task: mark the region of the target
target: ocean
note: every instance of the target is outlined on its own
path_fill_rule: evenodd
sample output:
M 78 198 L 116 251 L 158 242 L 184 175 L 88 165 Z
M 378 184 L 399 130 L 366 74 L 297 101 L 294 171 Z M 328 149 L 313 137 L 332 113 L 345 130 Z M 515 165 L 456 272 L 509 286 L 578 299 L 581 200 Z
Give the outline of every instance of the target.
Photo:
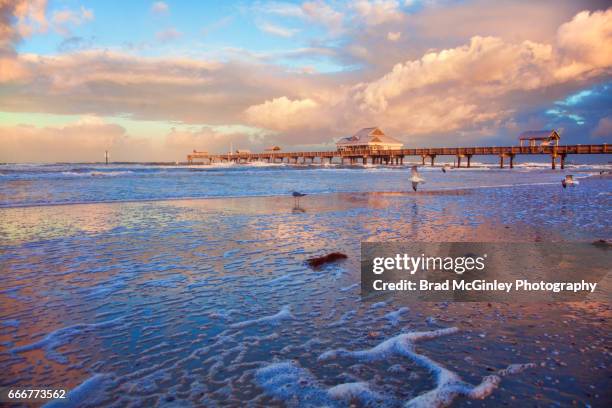
M 419 169 L 426 181 L 415 194 L 410 187 L 410 167 L 368 167 L 261 165 L 176 166 L 63 164 L 0 166 L 0 387 L 66 389 L 69 397 L 62 406 L 88 407 L 197 406 L 467 406 L 530 405 L 561 406 L 573 405 L 609 406 L 611 402 L 610 303 L 598 301 L 541 304 L 422 302 L 405 305 L 388 298 L 373 303 L 360 297 L 360 246 L 362 241 L 495 242 L 531 242 L 590 241 L 612 238 L 612 179 L 609 164 L 572 166 L 552 171 L 544 164 L 526 163 L 509 170 L 487 165 L 442 172 L 439 167 Z M 308 258 L 334 251 L 346 253 L 348 259 L 314 271 L 305 262 Z M 560 182 L 565 174 L 573 174 L 580 184 L 564 190 Z M 296 203 L 291 195 L 294 189 L 309 194 Z
M 398 167 L 386 166 L 365 166 L 346 167 L 338 165 L 322 165 L 299 166 L 280 164 L 253 163 L 249 165 L 224 164 L 184 166 L 74 164 L 10 164 L 0 165 L 0 207 L 37 205 L 152 200 L 223 197 L 282 196 L 298 191 L 310 194 L 319 194 L 343 192 L 404 191 L 410 190 L 408 179 L 409 166 Z M 598 175 L 600 171 L 612 169 L 610 164 L 569 165 L 565 170 L 550 170 L 548 163 L 520 163 L 510 172 L 508 168 L 499 169 L 496 165 L 477 163 L 470 169 L 463 167 L 444 173 L 437 167 L 419 166 L 426 180 L 423 189 L 430 191 L 545 184 L 558 184 L 565 174 L 574 174 L 578 177 Z

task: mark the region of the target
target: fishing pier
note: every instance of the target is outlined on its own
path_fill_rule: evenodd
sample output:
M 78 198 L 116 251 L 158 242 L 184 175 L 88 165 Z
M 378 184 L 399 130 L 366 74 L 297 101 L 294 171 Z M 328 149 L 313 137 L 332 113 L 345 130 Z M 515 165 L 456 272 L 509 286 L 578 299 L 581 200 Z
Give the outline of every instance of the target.
M 259 153 L 244 152 L 223 154 L 212 154 L 195 151 L 187 155 L 187 160 L 190 165 L 199 160 L 203 164 L 210 164 L 220 162 L 248 163 L 257 161 L 270 163 L 319 164 L 331 163 L 335 160 L 342 164 L 373 164 L 402 165 L 407 157 L 416 157 L 421 159 L 422 165 L 435 165 L 435 159 L 440 156 L 450 156 L 456 158 L 457 167 L 461 167 L 463 162 L 469 169 L 473 156 L 497 156 L 499 160 L 499 167 L 504 168 L 506 162 L 512 169 L 517 155 L 545 155 L 550 157 L 552 170 L 556 168 L 557 164 L 563 169 L 568 155 L 597 154 L 612 154 L 612 149 L 606 144 L 595 144 L 593 145 L 559 145 L 537 146 L 485 147 L 424 148 L 377 149 L 373 148 L 353 149 L 339 149 L 335 151 L 291 152 L 272 151 Z

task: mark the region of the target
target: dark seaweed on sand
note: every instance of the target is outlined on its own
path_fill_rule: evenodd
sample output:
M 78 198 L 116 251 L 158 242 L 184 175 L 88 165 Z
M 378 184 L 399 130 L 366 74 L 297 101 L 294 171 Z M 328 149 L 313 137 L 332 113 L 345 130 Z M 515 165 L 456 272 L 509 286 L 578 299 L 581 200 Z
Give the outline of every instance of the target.
M 306 261 L 310 267 L 315 269 L 320 267 L 325 264 L 335 262 L 347 258 L 347 255 L 339 252 L 334 252 L 323 256 L 311 258 Z

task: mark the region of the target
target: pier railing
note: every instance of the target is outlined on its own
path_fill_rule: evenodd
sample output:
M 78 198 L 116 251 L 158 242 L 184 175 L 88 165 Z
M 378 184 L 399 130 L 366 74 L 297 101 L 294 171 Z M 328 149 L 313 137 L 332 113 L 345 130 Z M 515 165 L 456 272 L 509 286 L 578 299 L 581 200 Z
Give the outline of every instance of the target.
M 226 161 L 237 162 L 261 161 L 298 163 L 299 158 L 304 164 L 308 159 L 312 164 L 318 157 L 320 163 L 324 163 L 326 159 L 330 162 L 335 158 L 339 158 L 343 164 L 346 158 L 352 165 L 361 161 L 364 165 L 369 159 L 372 163 L 403 164 L 404 156 L 421 156 L 423 165 L 428 157 L 433 167 L 436 156 L 455 156 L 460 167 L 462 158 L 467 158 L 467 167 L 471 166 L 471 158 L 475 155 L 494 155 L 500 157 L 500 167 L 504 168 L 504 159 L 508 158 L 512 168 L 515 155 L 550 155 L 552 168 L 555 168 L 556 159 L 558 158 L 563 169 L 567 154 L 612 154 L 612 149 L 606 144 L 580 145 L 521 146 L 507 146 L 434 148 L 376 149 L 369 149 L 324 151 L 280 152 L 282 151 L 254 153 L 245 152 L 222 154 L 210 154 L 206 152 L 193 152 L 187 156 L 187 161 L 192 164 L 195 159 L 202 159 L 209 163 Z

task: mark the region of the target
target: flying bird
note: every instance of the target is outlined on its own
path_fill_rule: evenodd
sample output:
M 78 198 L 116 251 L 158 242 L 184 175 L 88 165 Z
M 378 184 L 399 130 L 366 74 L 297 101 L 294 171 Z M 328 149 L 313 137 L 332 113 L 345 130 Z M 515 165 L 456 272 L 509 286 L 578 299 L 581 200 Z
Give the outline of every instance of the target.
M 578 184 L 579 184 L 579 182 L 573 179 L 573 175 L 566 175 L 564 179 L 561 181 L 563 188 L 567 188 L 567 186 L 572 186 L 572 187 Z
M 411 171 L 411 175 L 410 179 L 412 183 L 412 187 L 415 192 L 417 191 L 417 187 L 419 183 L 424 183 L 425 181 L 419 174 L 417 168 L 417 166 L 412 166 Z

